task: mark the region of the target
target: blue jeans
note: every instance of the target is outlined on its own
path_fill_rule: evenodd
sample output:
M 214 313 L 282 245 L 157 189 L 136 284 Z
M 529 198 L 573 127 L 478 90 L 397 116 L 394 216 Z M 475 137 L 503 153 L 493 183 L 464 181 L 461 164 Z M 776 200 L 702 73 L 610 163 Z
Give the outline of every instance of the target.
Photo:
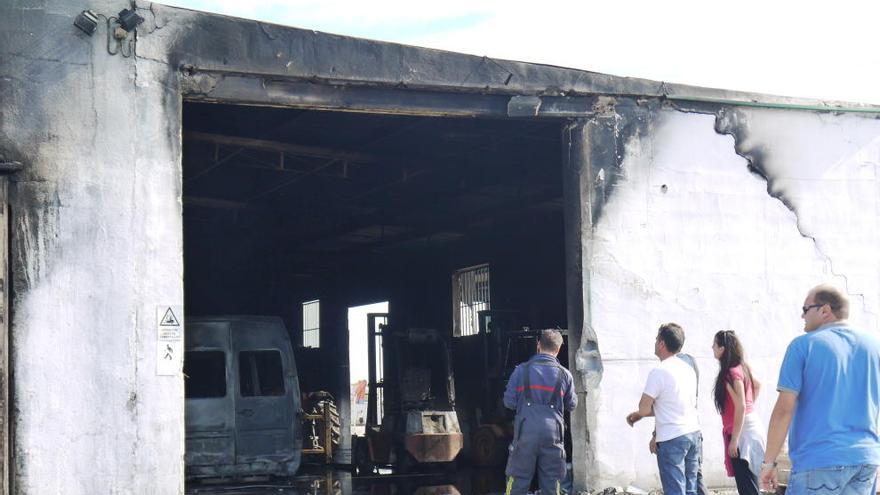
M 795 471 L 790 474 L 788 486 L 786 490 L 786 495 L 872 495 L 876 493 L 877 465 L 862 465 L 842 466 Z
M 699 460 L 701 449 L 701 432 L 694 432 L 661 442 L 657 442 L 657 461 L 664 495 L 697 495 L 697 478 L 699 470 Z

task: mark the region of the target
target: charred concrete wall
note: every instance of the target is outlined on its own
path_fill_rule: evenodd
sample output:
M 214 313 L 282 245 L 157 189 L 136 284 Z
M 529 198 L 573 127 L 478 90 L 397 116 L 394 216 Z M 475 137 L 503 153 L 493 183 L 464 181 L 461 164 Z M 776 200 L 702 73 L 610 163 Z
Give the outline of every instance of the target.
M 95 36 L 87 37 L 73 26 L 74 16 L 87 7 L 108 16 L 130 6 L 129 1 L 66 1 L 26 0 L 1 3 L 0 19 L 0 148 L 8 159 L 21 161 L 26 167 L 12 182 L 11 268 L 14 275 L 12 342 L 14 381 L 15 489 L 17 493 L 180 493 L 183 489 L 183 384 L 181 376 L 157 376 L 156 306 L 182 304 L 179 94 L 168 82 L 168 64 L 108 53 L 103 19 Z M 144 35 L 157 26 L 148 9 L 139 12 L 149 20 L 143 25 Z
M 589 432 L 596 452 L 596 486 L 633 484 L 645 488 L 660 487 L 656 463 L 647 446 L 654 422 L 646 419 L 631 430 L 623 418 L 636 407 L 648 373 L 657 363 L 652 348 L 658 325 L 671 320 L 683 324 L 687 336 L 684 351 L 696 356 L 701 371 L 699 406 L 704 442 L 703 471 L 709 486 L 732 485 L 723 468 L 720 418 L 712 403 L 712 385 L 718 368 L 710 348 L 715 331 L 733 328 L 743 340 L 749 362 L 764 388 L 756 407 L 765 427 L 776 396 L 775 388 L 780 362 L 788 342 L 802 331 L 799 309 L 808 288 L 828 280 L 848 290 L 854 304 L 852 322 L 864 328 L 877 329 L 880 286 L 878 279 L 878 220 L 880 145 L 880 122 L 872 116 L 760 108 L 644 106 L 635 114 L 628 103 L 617 114 L 618 140 L 626 144 L 618 153 L 614 181 L 597 214 L 589 244 L 589 322 L 598 339 L 605 373 L 595 392 L 595 427 Z M 641 121 L 640 132 L 627 132 L 621 121 Z

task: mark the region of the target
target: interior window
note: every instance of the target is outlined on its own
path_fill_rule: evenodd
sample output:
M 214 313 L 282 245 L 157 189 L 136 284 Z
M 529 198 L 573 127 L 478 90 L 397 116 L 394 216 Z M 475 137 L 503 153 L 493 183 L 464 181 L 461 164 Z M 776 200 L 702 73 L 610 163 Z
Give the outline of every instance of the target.
M 320 347 L 320 300 L 313 300 L 302 303 L 303 321 L 303 347 L 316 348 Z
M 226 393 L 226 378 L 225 355 L 224 351 L 186 351 L 184 357 L 185 398 L 205 398 L 224 397 Z
M 479 334 L 479 312 L 490 310 L 490 272 L 488 263 L 455 271 L 452 278 L 452 295 L 454 303 L 453 318 L 453 336 L 458 337 Z
M 242 396 L 277 396 L 286 394 L 283 377 L 283 370 L 280 351 L 276 350 L 265 350 L 263 351 L 242 351 L 239 355 L 240 390 Z

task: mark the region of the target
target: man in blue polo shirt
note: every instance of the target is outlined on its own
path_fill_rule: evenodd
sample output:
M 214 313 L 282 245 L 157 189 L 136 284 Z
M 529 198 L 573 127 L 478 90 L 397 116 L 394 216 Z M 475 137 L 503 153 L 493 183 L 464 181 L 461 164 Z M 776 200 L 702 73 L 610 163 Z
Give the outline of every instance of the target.
M 849 301 L 839 289 L 828 285 L 819 285 L 809 292 L 802 308 L 805 334 L 794 339 L 788 346 L 781 369 L 777 388 L 779 395 L 771 416 L 761 477 L 762 489 L 776 489 L 776 460 L 788 432 L 792 471 L 786 493 L 790 495 L 813 493 L 827 495 L 874 494 L 877 468 L 880 463 L 880 428 L 877 423 L 880 412 L 880 339 L 876 333 L 857 330 L 848 325 Z

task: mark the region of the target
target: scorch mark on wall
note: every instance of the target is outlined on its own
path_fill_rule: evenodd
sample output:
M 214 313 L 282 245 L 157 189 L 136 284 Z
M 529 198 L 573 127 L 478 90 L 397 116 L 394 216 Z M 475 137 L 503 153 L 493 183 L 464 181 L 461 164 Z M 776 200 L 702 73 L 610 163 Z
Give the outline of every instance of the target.
M 747 160 L 748 168 L 750 172 L 760 177 L 767 183 L 767 194 L 778 200 L 789 210 L 794 214 L 796 227 L 800 236 L 811 241 L 817 253 L 827 262 L 832 275 L 843 280 L 844 288 L 850 296 L 859 298 L 864 308 L 868 309 L 865 299 L 865 295 L 861 293 L 854 293 L 849 290 L 849 280 L 846 275 L 835 270 L 833 258 L 822 249 L 815 235 L 811 234 L 804 228 L 802 220 L 792 198 L 787 197 L 783 188 L 777 184 L 777 178 L 768 169 L 768 152 L 764 143 L 745 144 L 749 142 L 749 115 L 737 108 L 723 107 L 716 112 L 715 129 L 717 133 L 733 137 L 735 145 L 735 152 Z

